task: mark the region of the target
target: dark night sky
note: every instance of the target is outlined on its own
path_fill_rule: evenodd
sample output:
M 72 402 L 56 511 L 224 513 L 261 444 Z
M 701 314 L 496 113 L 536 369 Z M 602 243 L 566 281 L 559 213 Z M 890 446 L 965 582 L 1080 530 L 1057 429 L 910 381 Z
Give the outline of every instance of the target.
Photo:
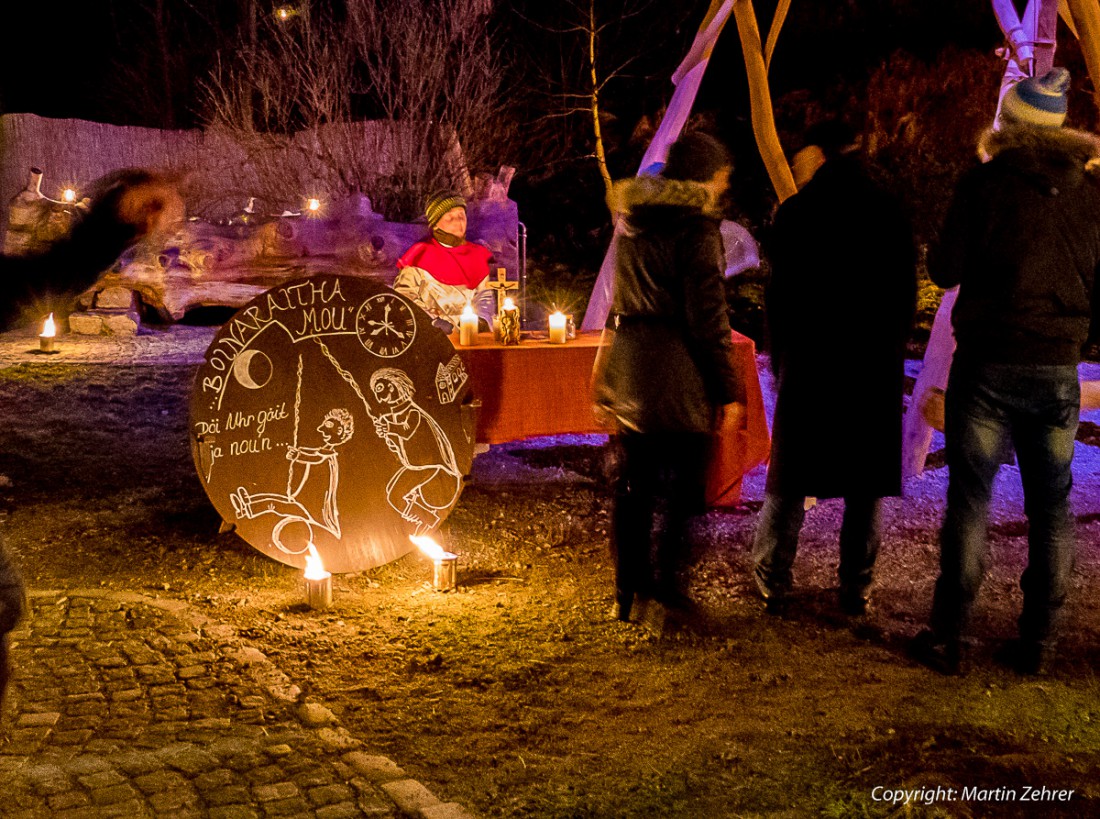
M 5 20 L 0 38 L 0 111 L 27 111 L 56 116 L 92 110 L 93 89 L 105 79 L 109 62 L 116 49 L 106 2 L 94 0 L 86 3 L 66 2 L 51 4 L 36 2 L 13 2 L 4 12 Z
M 114 62 L 140 66 L 152 48 L 151 38 L 133 34 L 148 22 L 151 0 L 96 0 L 49 3 L 40 1 L 9 3 L 0 37 L 0 111 L 30 111 L 47 115 L 115 119 L 133 117 L 123 101 L 115 99 L 120 82 Z M 960 4 L 955 0 L 853 0 L 824 3 L 795 0 L 781 37 L 770 79 L 777 94 L 790 87 L 811 87 L 839 74 L 859 73 L 897 47 L 928 55 L 949 41 L 991 49 L 1000 38 L 991 9 L 983 2 Z M 731 21 L 727 26 L 699 104 L 704 107 L 721 106 L 726 98 L 742 96 L 742 86 L 730 80 L 743 74 L 735 24 Z M 198 65 L 209 55 L 212 37 L 209 25 L 186 13 L 191 4 L 184 0 L 164 0 L 173 18 L 174 45 L 192 50 Z M 758 0 L 755 4 L 764 34 L 774 1 Z M 708 0 L 690 0 L 695 9 L 688 20 L 700 20 Z M 681 37 L 669 36 L 670 47 L 682 53 Z M 219 4 L 230 17 L 235 3 Z M 658 82 L 653 92 L 661 93 Z

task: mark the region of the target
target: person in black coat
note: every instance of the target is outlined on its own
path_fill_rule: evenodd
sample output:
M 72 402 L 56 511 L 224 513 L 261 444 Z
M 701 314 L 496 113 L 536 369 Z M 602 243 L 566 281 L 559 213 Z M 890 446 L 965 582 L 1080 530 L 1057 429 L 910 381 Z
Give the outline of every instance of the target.
M 616 557 L 616 616 L 627 621 L 636 597 L 678 609 L 687 603 L 676 588 L 676 573 L 687 549 L 690 518 L 702 511 L 708 446 L 724 407 L 736 399 L 737 384 L 730 360 L 731 335 L 723 281 L 724 257 L 719 227 L 719 200 L 727 187 L 732 164 L 724 147 L 712 137 L 698 133 L 682 136 L 671 148 L 661 176 L 635 178 L 615 185 L 612 208 L 623 215 L 625 228 L 617 243 L 616 271 L 609 322 L 615 336 L 596 382 L 596 403 L 613 424 L 620 457 L 614 497 L 612 544 Z M 655 562 L 651 555 L 657 510 L 664 506 L 664 524 L 657 539 Z
M 143 170 L 122 170 L 109 175 L 94 185 L 89 210 L 66 237 L 41 254 L 22 256 L 0 255 L 0 330 L 10 329 L 27 303 L 42 293 L 78 292 L 90 286 L 118 257 L 125 249 L 143 237 L 169 229 L 184 217 L 184 208 L 173 179 Z M 22 575 L 0 532 L 0 710 L 3 703 L 10 671 L 8 659 L 8 634 L 17 624 L 26 606 Z
M 1060 617 L 1069 589 L 1075 557 L 1074 523 L 1070 501 L 1075 436 L 1078 428 L 1081 391 L 1077 374 L 1082 350 L 1100 315 L 1100 140 L 1093 134 L 1063 127 L 1071 81 L 1067 69 L 1056 68 L 1041 76 L 1024 79 L 1005 93 L 1001 109 L 1002 128 L 984 133 L 978 151 L 986 161 L 968 170 L 959 180 L 929 267 L 934 282 L 943 287 L 960 286 L 951 319 L 957 344 L 945 397 L 945 447 L 949 476 L 946 511 L 941 536 L 940 575 L 936 584 L 929 629 L 917 636 L 911 648 L 915 657 L 938 671 L 953 674 L 964 672 L 967 635 L 972 609 L 988 563 L 987 524 L 993 485 L 1007 444 L 1016 451 L 1028 525 L 1028 565 L 1020 581 L 1024 603 L 1018 623 L 1019 637 L 998 650 L 998 657 L 1023 673 L 1044 673 L 1054 662 Z
M 875 183 L 859 159 L 853 131 L 841 122 L 829 121 L 808 134 L 810 143 L 792 163 L 804 186 L 780 206 L 764 243 L 772 266 L 766 299 L 772 358 L 778 389 L 765 499 L 752 546 L 755 581 L 771 612 L 784 610 L 792 584 L 792 567 L 808 498 L 844 498 L 844 517 L 840 534 L 839 580 L 842 610 L 851 615 L 861 615 L 867 606 L 880 537 L 881 498 L 901 494 L 901 423 L 903 410 L 904 354 L 915 307 L 915 254 L 911 226 L 898 202 Z

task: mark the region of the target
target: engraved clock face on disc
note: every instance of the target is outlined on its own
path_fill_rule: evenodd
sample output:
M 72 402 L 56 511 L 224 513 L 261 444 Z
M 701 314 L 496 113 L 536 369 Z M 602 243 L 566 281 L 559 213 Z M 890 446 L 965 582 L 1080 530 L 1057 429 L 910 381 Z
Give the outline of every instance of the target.
M 366 350 L 382 358 L 395 358 L 405 352 L 412 344 L 416 336 L 416 321 L 408 303 L 396 295 L 383 293 L 366 300 L 360 307 L 356 317 L 356 331 L 360 342 Z
M 192 453 L 203 486 L 219 514 L 241 537 L 269 557 L 301 569 L 312 545 L 330 572 L 367 570 L 401 556 L 412 548 L 409 535 L 433 533 L 456 504 L 473 457 L 474 432 L 468 372 L 449 339 L 421 309 L 377 281 L 355 276 L 323 275 L 278 285 L 247 304 L 217 333 L 198 372 L 191 402 Z

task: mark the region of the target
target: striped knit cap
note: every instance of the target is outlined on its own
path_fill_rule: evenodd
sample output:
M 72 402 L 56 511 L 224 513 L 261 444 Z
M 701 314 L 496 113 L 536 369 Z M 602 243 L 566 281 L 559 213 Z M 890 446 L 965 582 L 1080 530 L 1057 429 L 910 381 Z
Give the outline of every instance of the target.
M 1066 93 L 1070 84 L 1070 73 L 1064 68 L 1053 68 L 1041 77 L 1031 77 L 1017 83 L 1005 94 L 1001 107 L 1002 116 L 1012 122 L 1047 127 L 1061 127 L 1065 119 L 1067 108 L 1067 100 Z
M 428 199 L 425 209 L 429 228 L 434 228 L 446 213 L 456 207 L 466 208 L 466 200 L 458 194 L 453 192 L 442 192 L 434 195 Z

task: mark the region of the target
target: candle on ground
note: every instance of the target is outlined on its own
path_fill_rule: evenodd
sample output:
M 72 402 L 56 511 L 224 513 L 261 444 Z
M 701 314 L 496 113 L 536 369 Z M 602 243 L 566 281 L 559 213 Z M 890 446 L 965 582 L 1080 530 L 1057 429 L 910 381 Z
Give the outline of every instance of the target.
M 304 576 L 306 591 L 306 602 L 311 609 L 322 610 L 329 608 L 332 604 L 332 578 L 331 573 L 325 570 L 319 554 L 311 542 L 308 546 L 309 552 L 306 557 L 306 566 Z
M 43 328 L 39 337 L 40 341 L 40 350 L 43 352 L 55 352 L 56 325 L 53 317 L 53 313 L 50 313 L 43 323 Z
M 413 536 L 409 538 L 421 551 L 433 561 L 433 589 L 442 592 L 456 591 L 457 587 L 457 555 L 446 551 L 429 536 Z

